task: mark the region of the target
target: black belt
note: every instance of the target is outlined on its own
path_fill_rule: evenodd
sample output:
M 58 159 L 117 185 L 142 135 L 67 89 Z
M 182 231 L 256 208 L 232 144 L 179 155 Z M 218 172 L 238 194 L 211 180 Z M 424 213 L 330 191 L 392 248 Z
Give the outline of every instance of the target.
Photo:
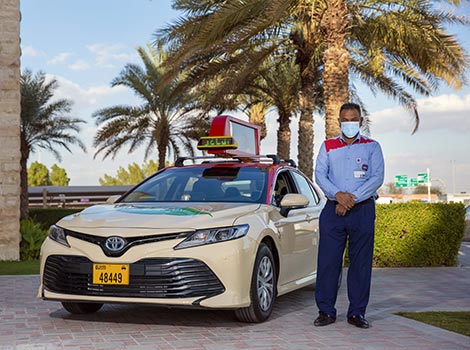
M 373 197 L 369 197 L 369 198 L 355 204 L 355 206 L 360 205 L 367 203 L 371 201 L 375 201 L 375 197 L 371 196 Z M 333 200 L 327 199 L 327 201 L 332 203 L 336 205 L 336 204 L 340 204 L 335 200 Z

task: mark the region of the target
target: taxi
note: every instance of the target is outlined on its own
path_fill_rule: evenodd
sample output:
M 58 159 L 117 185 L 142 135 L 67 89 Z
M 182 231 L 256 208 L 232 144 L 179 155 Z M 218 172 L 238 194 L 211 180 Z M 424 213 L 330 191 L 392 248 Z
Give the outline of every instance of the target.
M 79 314 L 96 312 L 106 303 L 137 303 L 181 307 L 193 307 L 234 310 L 238 319 L 245 322 L 262 322 L 270 317 L 276 297 L 316 282 L 318 242 L 318 218 L 325 201 L 320 189 L 297 169 L 294 162 L 281 160 L 276 155 L 264 156 L 259 154 L 259 127 L 230 116 L 218 116 L 213 121 L 209 136 L 201 139 L 197 147 L 207 154 L 199 157 L 178 158 L 174 166 L 159 171 L 123 195 L 109 198 L 106 204 L 93 206 L 62 219 L 52 226 L 41 250 L 40 284 L 38 298 L 59 301 L 68 312 Z

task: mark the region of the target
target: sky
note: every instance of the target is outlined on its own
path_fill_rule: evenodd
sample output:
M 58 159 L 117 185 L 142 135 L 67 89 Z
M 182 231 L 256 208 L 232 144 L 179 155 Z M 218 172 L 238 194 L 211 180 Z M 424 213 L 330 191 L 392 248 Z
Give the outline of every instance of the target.
M 94 157 L 93 138 L 98 128 L 92 115 L 97 109 L 120 104 L 138 104 L 139 100 L 125 87 L 111 87 L 110 83 L 119 73 L 127 63 L 140 63 L 135 47 L 148 45 L 153 39 L 155 31 L 176 20 L 181 14 L 172 9 L 170 0 L 85 0 L 75 1 L 53 0 L 42 1 L 32 0 L 21 0 L 21 44 L 22 51 L 21 68 L 45 72 L 49 78 L 56 78 L 60 86 L 54 95 L 58 98 L 66 98 L 73 101 L 72 116 L 86 120 L 79 135 L 87 148 L 86 154 L 77 147 L 72 147 L 73 154 L 61 150 L 62 159 L 61 163 L 46 151 L 38 151 L 32 154 L 29 162 L 39 161 L 50 167 L 55 163 L 67 170 L 71 185 L 99 185 L 98 179 L 105 174 L 115 175 L 118 168 L 133 162 L 141 164 L 145 161 L 142 150 L 129 155 L 125 148 L 113 159 L 103 160 L 101 156 Z M 367 106 L 371 122 L 371 137 L 380 142 L 385 158 L 385 182 L 393 182 L 397 174 L 415 177 L 429 168 L 433 186 L 439 186 L 449 193 L 470 192 L 470 86 L 466 85 L 461 90 L 454 90 L 443 85 L 430 97 L 416 97 L 421 121 L 418 132 L 411 135 L 414 125 L 412 117 L 396 102 L 381 94 L 373 95 L 366 86 L 358 84 L 359 94 Z M 268 135 L 261 143 L 261 153 L 267 154 L 276 152 L 276 133 L 277 125 L 275 112 L 270 112 L 267 119 Z M 464 28 L 460 26 L 448 28 L 450 33 L 455 33 L 467 52 L 470 53 L 470 26 Z M 323 116 L 315 115 L 315 142 L 314 149 L 315 155 L 325 137 Z M 291 158 L 297 159 L 297 118 L 291 123 L 292 133 Z M 456 10 L 457 14 L 470 18 L 470 4 Z M 470 82 L 470 70 L 467 75 Z

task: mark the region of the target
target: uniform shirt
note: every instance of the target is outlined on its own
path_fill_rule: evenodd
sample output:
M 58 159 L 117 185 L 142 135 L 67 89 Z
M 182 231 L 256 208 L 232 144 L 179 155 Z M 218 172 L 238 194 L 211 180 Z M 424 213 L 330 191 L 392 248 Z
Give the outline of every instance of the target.
M 382 151 L 378 142 L 362 135 L 358 134 L 357 138 L 349 145 L 344 140 L 342 135 L 338 137 L 325 140 L 321 147 L 316 161 L 315 176 L 316 181 L 325 194 L 328 199 L 335 200 L 335 196 L 337 192 L 347 192 L 354 195 L 356 203 L 363 201 L 372 197 L 377 197 L 377 191 L 383 183 L 384 179 L 384 161 Z

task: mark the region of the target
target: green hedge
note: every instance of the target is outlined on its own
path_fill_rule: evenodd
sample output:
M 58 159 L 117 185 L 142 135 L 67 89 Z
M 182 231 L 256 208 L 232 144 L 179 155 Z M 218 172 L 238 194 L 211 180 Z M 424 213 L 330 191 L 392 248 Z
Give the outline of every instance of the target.
M 30 218 L 35 222 L 40 224 L 42 228 L 48 230 L 51 225 L 54 224 L 62 218 L 77 212 L 79 212 L 83 209 L 73 208 L 29 208 L 29 214 Z
M 416 203 L 404 203 L 400 204 L 389 204 L 377 205 L 377 213 L 374 258 L 374 267 L 419 267 L 442 266 L 456 266 L 458 253 L 464 233 L 464 204 L 456 203 L 446 204 L 438 203 L 434 204 Z
M 464 219 L 464 206 L 458 203 L 446 204 L 404 203 L 400 204 L 384 204 L 376 206 L 377 212 L 374 257 L 374 267 L 407 267 L 452 266 L 456 265 L 459 249 L 464 233 L 465 224 Z M 46 229 L 63 217 L 81 211 L 81 209 L 57 208 L 32 208 L 29 215 L 35 222 L 40 223 L 42 228 Z

